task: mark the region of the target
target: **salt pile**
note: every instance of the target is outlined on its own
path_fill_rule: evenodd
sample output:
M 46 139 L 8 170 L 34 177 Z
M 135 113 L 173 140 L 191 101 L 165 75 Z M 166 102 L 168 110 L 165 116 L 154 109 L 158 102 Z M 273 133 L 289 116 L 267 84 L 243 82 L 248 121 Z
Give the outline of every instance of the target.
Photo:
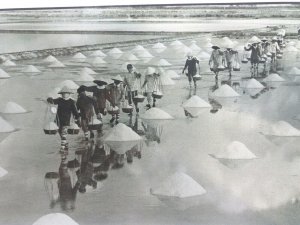
M 4 169 L 5 168 L 0 167 L 0 178 L 4 176 L 9 172 Z
M 206 53 L 208 52 L 203 51 L 196 57 L 202 60 L 206 60 L 210 58 L 210 54 Z
M 215 155 L 216 158 L 223 159 L 234 159 L 238 160 L 245 159 L 253 159 L 257 158 L 255 154 L 253 154 L 243 143 L 236 141 L 234 141 L 228 145 L 225 151 L 223 151 Z
M 1 65 L 6 66 L 15 66 L 17 65 L 13 62 L 9 60 L 7 60 Z
M 90 55 L 90 56 L 94 57 L 98 57 L 96 56 L 101 57 L 106 57 L 106 54 L 104 53 L 100 50 L 95 50 L 97 51 L 93 51 Z
M 52 214 L 48 214 L 44 216 L 43 216 L 33 223 L 33 225 L 80 225 L 77 223 L 68 216 L 64 214 L 60 213 L 50 213 Z
M 180 78 L 180 74 L 179 76 L 174 70 L 168 70 L 165 72 L 167 76 L 168 76 L 172 79 L 179 79 Z
M 49 62 L 50 64 L 50 62 L 54 62 L 58 60 L 54 57 L 55 56 L 50 55 L 43 60 L 45 62 Z
M 7 103 L 3 111 L 2 112 L 2 113 L 13 114 L 21 113 L 25 113 L 28 111 L 26 110 L 21 106 L 18 104 L 14 102 L 7 102 Z
M 184 108 L 204 108 L 211 107 L 210 104 L 205 101 L 198 96 L 196 95 L 193 96 L 186 101 L 183 105 Z
M 193 52 L 191 48 L 190 50 L 190 48 L 186 46 L 182 46 L 182 47 L 175 48 L 174 50 L 175 50 L 174 54 L 180 58 L 185 57 L 186 57 L 188 53 Z
M 188 47 L 194 52 L 200 52 L 201 50 L 201 49 L 197 44 L 193 43 L 189 46 Z
M 151 188 L 150 192 L 154 195 L 184 198 L 202 195 L 206 193 L 206 190 L 198 183 L 192 178 L 186 174 L 182 172 L 176 172 L 161 183 L 158 187 L 152 188 Z
M 75 59 L 84 59 L 87 57 L 85 55 L 79 52 L 80 53 L 76 53 L 73 57 Z
M 300 75 L 300 69 L 296 68 L 298 67 L 294 67 L 287 73 L 290 75 Z
M 93 75 L 98 73 L 95 72 L 95 71 L 87 67 L 83 67 L 85 68 L 81 69 L 81 72 Z
M 54 62 L 47 67 L 54 68 L 61 68 L 65 67 L 65 65 L 59 61 L 56 61 Z
M 76 79 L 76 81 L 81 81 L 85 82 L 94 81 L 94 78 L 90 75 L 87 73 L 81 73 L 79 78 Z
M 28 65 L 23 71 L 23 72 L 28 73 L 37 73 L 42 72 L 36 68 L 36 67 L 32 65 Z
M 169 66 L 173 64 L 170 64 L 167 60 L 163 59 L 161 59 L 154 65 L 159 66 Z
M 250 89 L 260 89 L 265 87 L 260 83 L 260 82 L 253 78 L 249 80 L 246 82 L 245 88 Z
M 150 51 L 145 50 L 144 51 L 137 53 L 137 56 L 140 58 L 153 58 L 154 56 L 150 53 L 148 52 Z
M 61 88 L 65 86 L 69 88 L 70 89 L 74 89 L 72 90 L 80 88 L 79 87 L 74 81 L 68 80 L 66 80 L 62 82 L 57 85 L 58 88 Z
M 1 133 L 4 132 L 2 133 L 7 132 L 12 132 L 16 129 L 1 117 L 0 118 L 0 131 Z
M 161 84 L 164 86 L 170 85 L 174 85 L 175 83 L 163 70 L 159 70 Z
M 213 92 L 213 96 L 218 97 L 239 97 L 240 95 L 233 89 L 228 85 L 226 84 L 222 85 L 220 85 L 222 86 Z
M 0 79 L 8 78 L 12 77 L 2 69 L 0 67 Z
M 104 64 L 108 63 L 101 58 L 101 57 L 95 57 L 92 61 L 91 63 L 94 65 L 100 64 Z
M 122 52 L 119 48 L 115 48 L 111 49 L 108 53 L 109 55 L 113 55 L 118 54 L 116 55 L 120 54 L 123 54 L 123 50 Z
M 154 107 L 155 108 L 152 108 L 148 110 L 144 113 L 142 117 L 143 119 L 154 120 L 164 120 L 173 119 L 173 117 L 171 115 L 164 111 L 158 108 Z
M 176 46 L 183 46 L 183 43 L 181 41 L 175 40 L 176 41 L 172 41 L 170 44 L 170 46 L 173 46 L 171 47 Z
M 285 81 L 284 79 L 277 74 L 275 73 L 271 73 L 269 76 L 263 79 L 264 82 L 280 82 Z
M 119 153 L 124 153 L 129 150 L 133 147 L 137 145 L 141 146 L 143 139 L 129 127 L 122 123 L 120 123 L 114 127 L 108 134 L 104 136 L 104 143 L 110 147 L 112 149 Z
M 157 43 L 153 45 L 152 48 L 155 49 L 163 49 L 167 47 L 163 44 L 161 43 Z
M 288 123 L 284 121 L 279 121 L 269 127 L 269 129 L 264 132 L 263 133 L 267 135 L 278 136 L 285 136 L 287 137 L 300 136 L 300 130 L 297 129 Z
M 121 57 L 122 60 L 134 61 L 138 61 L 139 60 L 134 54 L 130 53 L 124 53 Z
M 132 52 L 135 52 L 144 51 L 145 49 L 143 46 L 139 45 L 135 46 L 132 50 Z

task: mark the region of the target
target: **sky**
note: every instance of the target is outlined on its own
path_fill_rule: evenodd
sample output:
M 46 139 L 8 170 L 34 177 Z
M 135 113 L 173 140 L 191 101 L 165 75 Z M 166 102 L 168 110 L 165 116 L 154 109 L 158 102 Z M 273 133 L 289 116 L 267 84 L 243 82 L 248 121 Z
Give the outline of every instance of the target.
M 49 1 L 33 0 L 19 1 L 21 0 L 10 0 L 8 1 L 0 1 L 0 9 L 24 8 L 40 8 L 57 7 L 61 7 L 94 6 L 98 6 L 121 5 L 133 5 L 156 4 L 184 4 L 207 3 L 232 3 L 267 2 L 271 3 L 271 2 L 275 3 L 280 2 L 295 2 L 300 3 L 300 0 L 291 0 L 287 1 L 279 0 L 265 0 L 261 1 L 257 0 L 253 0 L 249 1 L 245 0 L 210 0 L 212 1 L 204 0 L 142 0 L 144 1 L 138 0 L 114 0 L 116 1 L 108 0 L 77 0 L 53 0 Z

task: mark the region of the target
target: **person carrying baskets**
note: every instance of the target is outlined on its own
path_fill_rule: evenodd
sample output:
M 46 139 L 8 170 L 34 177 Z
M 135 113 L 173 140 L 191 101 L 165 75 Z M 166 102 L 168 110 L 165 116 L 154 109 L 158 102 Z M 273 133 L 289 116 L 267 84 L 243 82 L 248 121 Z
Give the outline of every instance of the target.
M 224 57 L 225 61 L 224 59 L 225 64 L 228 69 L 229 73 L 229 79 L 231 79 L 232 73 L 233 68 L 237 69 L 237 65 L 233 65 L 238 63 L 238 52 L 233 50 L 231 45 L 227 45 L 229 46 L 226 46 L 226 50 L 224 52 Z
M 196 64 L 198 64 L 198 73 L 200 73 L 200 67 L 199 60 L 191 54 L 193 53 L 191 52 L 190 51 L 187 55 L 187 59 L 185 65 L 183 69 L 182 74 L 184 74 L 184 72 L 187 68 L 187 72 L 186 74 L 188 78 L 190 89 L 192 85 L 192 79 L 194 83 L 194 87 L 196 90 L 197 84 L 197 78 L 196 80 L 195 76 L 197 73 L 197 68 Z
M 251 51 L 250 61 L 251 63 L 251 78 L 256 77 L 258 77 L 258 65 L 260 61 L 261 55 L 261 49 L 258 41 L 256 41 L 251 44 L 252 43 L 248 43 L 247 46 L 244 47 L 245 51 Z
M 219 71 L 221 71 L 222 62 L 224 62 L 224 53 L 221 51 L 219 46 L 215 45 L 213 46 L 212 47 L 213 51 L 212 52 L 209 60 L 209 64 L 212 71 L 214 72 L 215 76 L 215 81 L 217 87 L 218 85 L 218 77 Z
M 73 93 L 68 87 L 64 86 L 58 94 L 61 94 L 62 97 L 61 97 L 54 99 L 50 97 L 46 101 L 52 104 L 58 105 L 57 109 L 56 122 L 59 128 L 59 132 L 61 139 L 61 151 L 62 151 L 68 150 L 67 135 L 68 128 L 70 125 L 71 116 L 73 115 L 75 119 L 75 123 L 80 127 L 80 121 L 79 114 L 76 107 L 75 102 L 70 96 Z

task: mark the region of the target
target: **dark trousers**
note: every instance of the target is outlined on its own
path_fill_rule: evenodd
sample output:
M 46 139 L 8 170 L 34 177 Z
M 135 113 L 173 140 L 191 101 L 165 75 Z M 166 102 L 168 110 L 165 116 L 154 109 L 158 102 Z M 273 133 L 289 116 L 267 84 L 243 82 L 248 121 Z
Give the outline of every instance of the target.
M 137 91 L 129 91 L 127 92 L 128 96 L 128 104 L 131 105 L 132 103 L 137 104 L 133 101 L 133 97 L 137 96 L 138 92 L 137 94 Z

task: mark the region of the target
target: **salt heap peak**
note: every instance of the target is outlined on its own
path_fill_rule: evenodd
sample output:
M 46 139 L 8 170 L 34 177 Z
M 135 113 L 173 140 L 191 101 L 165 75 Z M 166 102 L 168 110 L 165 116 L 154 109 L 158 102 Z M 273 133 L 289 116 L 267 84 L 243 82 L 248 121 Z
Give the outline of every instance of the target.
M 181 46 L 184 44 L 180 41 L 176 40 L 174 42 L 173 40 L 170 44 L 170 46 Z
M 193 43 L 189 46 L 188 46 L 192 51 L 196 52 L 200 52 L 201 50 L 201 49 L 197 44 Z
M 163 49 L 167 47 L 163 44 L 161 43 L 157 43 L 153 45 L 152 48 L 157 49 Z
M 277 73 L 271 73 L 269 76 L 263 79 L 264 82 L 281 82 L 285 81 L 284 78 L 280 77 Z
M 199 97 L 200 96 L 195 95 L 193 96 L 186 101 L 183 105 L 184 108 L 206 108 L 211 107 L 211 105 Z
M 50 55 L 43 60 L 45 62 L 53 62 L 58 61 L 54 56 Z
M 168 70 L 165 72 L 167 76 L 168 75 L 171 79 L 176 79 L 180 78 L 180 74 L 179 76 L 178 73 L 177 73 L 173 70 Z
M 121 59 L 131 61 L 138 61 L 139 60 L 134 54 L 130 53 L 124 53 L 121 57 Z
M 68 216 L 66 214 L 60 213 L 50 213 L 52 214 L 48 214 L 44 216 L 43 216 L 33 223 L 33 225 L 80 225 Z
M 153 108 L 152 108 L 148 110 L 144 113 L 142 117 L 143 119 L 154 120 L 165 120 L 174 119 L 171 115 L 161 109 L 155 107 Z
M 250 89 L 261 89 L 265 87 L 260 83 L 260 82 L 253 78 L 249 80 L 246 82 L 245 88 Z
M 114 127 L 108 134 L 104 136 L 104 143 L 110 147 L 110 148 L 119 153 L 122 154 L 129 150 L 135 146 L 138 145 L 139 149 L 141 147 L 143 140 L 142 138 L 129 127 L 122 123 L 120 123 Z
M 87 67 L 83 67 L 85 68 L 81 69 L 81 72 L 90 74 L 91 75 L 97 74 L 95 71 Z
M 106 57 L 106 54 L 104 53 L 100 50 L 97 50 L 93 52 L 89 55 L 93 57 L 99 56 L 97 57 Z
M 10 78 L 11 76 L 2 69 L 0 67 L 0 79 Z
M 65 65 L 59 61 L 56 61 L 54 62 L 47 67 L 54 68 L 60 68 L 65 67 Z
M 119 54 L 123 54 L 123 50 L 122 52 L 119 48 L 115 48 L 111 49 L 108 53 L 110 55 Z
M 76 81 L 82 81 L 86 82 L 90 81 L 94 81 L 94 78 L 90 75 L 87 73 L 81 73 L 79 78 L 76 79 Z
M 240 95 L 233 89 L 228 85 L 226 84 L 222 85 L 220 85 L 222 86 L 213 92 L 213 96 L 218 97 L 239 97 Z
M 139 45 L 135 46 L 132 50 L 133 51 L 142 51 L 146 49 L 142 46 L 140 45 Z
M 61 88 L 65 86 L 69 88 L 70 89 L 74 89 L 72 90 L 80 88 L 79 87 L 74 81 L 68 80 L 66 80 L 62 82 L 57 85 L 58 88 Z
M 7 60 L 1 65 L 6 66 L 15 66 L 17 65 L 13 62 L 9 60 Z
M 163 59 L 160 59 L 156 64 L 156 66 L 169 66 L 173 64 L 170 64 L 167 60 Z
M 196 57 L 202 60 L 205 60 L 210 58 L 210 54 L 206 53 L 208 52 L 203 51 Z
M 291 137 L 300 136 L 300 130 L 297 129 L 291 125 L 287 122 L 283 121 L 279 121 L 272 125 L 271 126 L 267 132 L 265 132 L 265 134 L 275 136 L 282 136 Z
M 182 172 L 177 172 L 172 175 L 166 178 L 166 180 L 162 181 L 160 185 L 158 187 L 152 188 L 150 190 L 153 195 L 163 196 L 174 197 L 184 198 L 188 197 L 192 197 L 202 195 L 206 193 L 206 190 L 190 176 Z
M 85 55 L 79 52 L 80 53 L 76 53 L 73 57 L 75 59 L 84 59 L 87 57 Z
M 245 144 L 242 143 L 237 141 L 234 141 L 228 145 L 225 151 L 219 152 L 221 153 L 214 155 L 217 157 L 215 158 L 224 159 L 233 159 L 237 160 L 248 159 L 253 159 L 257 158 L 255 154 L 254 154 L 247 148 Z
M 8 174 L 8 171 L 1 167 L 0 168 L 0 178 L 6 176 L 4 175 Z
M 25 113 L 28 111 L 26 110 L 21 106 L 18 104 L 14 102 L 7 102 L 7 103 L 3 111 L 1 112 L 3 113 L 12 114 Z
M 95 57 L 92 61 L 93 66 L 95 64 L 104 64 L 108 63 L 101 58 L 101 57 Z
M 300 75 L 300 69 L 296 68 L 298 67 L 294 67 L 287 73 L 290 75 Z
M 36 67 L 32 65 L 28 65 L 23 71 L 23 72 L 28 73 L 37 73 L 42 72 L 36 68 Z
M 137 54 L 138 57 L 141 58 L 153 58 L 154 57 L 149 51 L 145 50 L 143 51 L 142 51 L 138 53 Z
M 6 121 L 1 117 L 0 118 L 0 133 L 12 132 L 15 131 L 15 128 Z
M 173 85 L 176 83 L 162 70 L 159 71 L 160 75 L 160 80 L 162 85 L 165 86 L 169 85 Z

